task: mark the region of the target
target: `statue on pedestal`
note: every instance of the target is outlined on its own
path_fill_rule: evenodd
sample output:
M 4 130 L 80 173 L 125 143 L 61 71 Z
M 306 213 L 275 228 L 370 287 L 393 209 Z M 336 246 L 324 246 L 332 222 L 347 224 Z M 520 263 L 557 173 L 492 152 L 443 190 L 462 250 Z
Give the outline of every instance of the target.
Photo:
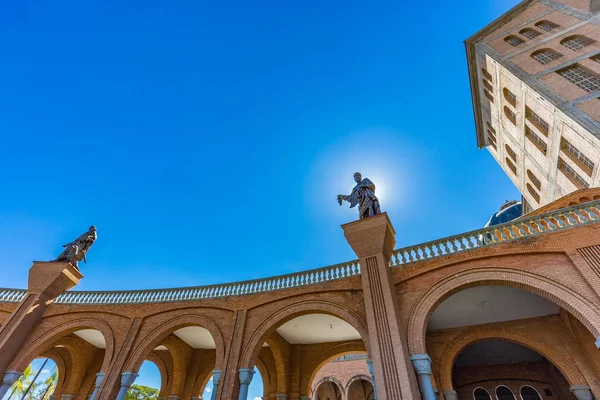
M 351 195 L 337 195 L 338 204 L 342 205 L 342 201 L 348 201 L 350 204 L 350 208 L 355 207 L 358 203 L 359 207 L 359 218 L 362 219 L 374 216 L 381 213 L 379 201 L 375 195 L 375 186 L 373 182 L 367 178 L 362 179 L 361 174 L 357 172 L 354 175 L 354 179 L 357 184 L 353 189 Z
M 70 262 L 73 266 L 78 268 L 78 262 L 82 260 L 87 263 L 86 255 L 94 242 L 97 238 L 96 226 L 91 226 L 88 231 L 79 236 L 78 238 L 71 242 L 62 246 L 65 250 L 53 261 L 58 262 Z

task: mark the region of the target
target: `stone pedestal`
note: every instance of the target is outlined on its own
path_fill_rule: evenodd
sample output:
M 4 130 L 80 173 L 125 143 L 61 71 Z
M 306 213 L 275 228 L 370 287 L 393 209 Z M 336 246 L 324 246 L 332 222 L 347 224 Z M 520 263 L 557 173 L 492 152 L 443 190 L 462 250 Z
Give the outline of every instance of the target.
M 369 341 L 377 394 L 378 399 L 394 400 L 407 399 L 419 399 L 420 395 L 416 378 L 409 356 L 405 329 L 400 318 L 397 296 L 391 277 L 389 262 L 395 243 L 395 231 L 386 213 L 343 225 L 344 234 L 348 242 L 359 258 L 369 333 Z
M 4 325 L 0 327 L 0 372 L 4 372 L 32 331 L 45 311 L 48 305 L 61 294 L 75 286 L 83 277 L 79 270 L 66 262 L 42 262 L 36 261 L 30 269 L 28 280 L 28 293 L 13 312 Z

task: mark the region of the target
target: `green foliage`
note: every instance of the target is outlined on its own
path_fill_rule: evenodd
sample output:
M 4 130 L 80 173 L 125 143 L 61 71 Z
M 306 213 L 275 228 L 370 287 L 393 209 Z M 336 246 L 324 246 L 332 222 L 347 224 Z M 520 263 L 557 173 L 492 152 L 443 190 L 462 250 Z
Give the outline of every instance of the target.
M 159 390 L 151 387 L 133 384 L 130 388 L 126 395 L 125 400 L 153 400 L 157 399 L 159 394 Z

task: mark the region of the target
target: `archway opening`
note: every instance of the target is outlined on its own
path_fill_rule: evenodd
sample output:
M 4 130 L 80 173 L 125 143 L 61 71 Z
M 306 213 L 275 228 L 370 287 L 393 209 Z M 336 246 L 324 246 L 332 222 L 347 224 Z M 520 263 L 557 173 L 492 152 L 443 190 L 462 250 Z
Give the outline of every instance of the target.
M 329 380 L 324 380 L 317 386 L 316 391 L 314 397 L 315 400 L 342 400 L 342 393 L 339 386 L 335 381 Z
M 454 363 L 452 371 L 452 378 L 453 386 L 459 398 L 464 399 L 486 400 L 491 398 L 501 400 L 540 400 L 539 394 L 543 392 L 544 398 L 552 396 L 568 399 L 572 398 L 569 388 L 569 384 L 561 372 L 547 359 L 536 351 L 514 342 L 500 339 L 489 339 L 476 342 L 464 348 L 459 354 Z
M 58 383 L 58 369 L 56 364 L 52 359 L 40 357 L 36 359 L 29 364 L 18 381 L 14 383 L 3 399 L 10 400 L 33 400 L 48 400 L 53 394 Z
M 347 400 L 374 400 L 374 389 L 372 384 L 369 380 L 362 378 L 353 380 L 347 389 Z
M 139 390 L 146 391 L 151 398 L 166 398 L 173 396 L 183 398 L 208 396 L 212 390 L 211 373 L 215 369 L 216 351 L 215 340 L 206 328 L 195 325 L 173 327 L 170 331 L 164 332 L 143 352 L 142 359 L 139 363 L 136 380 L 129 390 L 130 395 Z

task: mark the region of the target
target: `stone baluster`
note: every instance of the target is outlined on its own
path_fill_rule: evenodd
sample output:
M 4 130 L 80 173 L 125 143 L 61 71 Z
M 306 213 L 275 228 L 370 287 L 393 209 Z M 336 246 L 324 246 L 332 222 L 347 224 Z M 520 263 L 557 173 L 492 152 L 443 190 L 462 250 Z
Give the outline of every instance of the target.
M 239 376 L 239 382 L 240 384 L 238 400 L 247 400 L 249 385 L 251 382 L 255 371 L 251 368 L 240 368 L 238 372 Z
M 216 400 L 217 398 L 217 394 L 219 387 L 222 371 L 220 370 L 213 370 L 213 388 L 211 394 L 211 400 Z
M 96 376 L 95 385 L 94 390 L 90 398 L 90 400 L 96 400 L 97 395 L 99 391 L 102 382 L 103 382 L 105 375 L 104 373 L 97 373 Z
M 423 400 L 436 400 L 431 379 L 431 361 L 430 357 L 426 354 L 416 354 L 411 356 L 411 361 L 412 361 L 419 380 Z
M 589 386 L 585 385 L 572 385 L 569 389 L 578 400 L 593 400 L 593 396 Z
M 0 387 L 0 399 L 4 397 L 4 396 L 12 386 L 14 383 L 18 381 L 23 374 L 22 372 L 16 371 L 6 371 L 3 378 L 2 384 Z
M 124 400 L 128 391 L 130 387 L 138 376 L 138 374 L 133 372 L 125 372 L 121 374 L 121 386 L 117 396 L 116 400 Z
M 371 359 L 367 359 L 366 361 L 368 370 L 371 377 L 372 381 L 374 396 L 374 400 L 377 400 L 377 396 L 376 383 L 374 370 L 373 365 L 373 363 Z

